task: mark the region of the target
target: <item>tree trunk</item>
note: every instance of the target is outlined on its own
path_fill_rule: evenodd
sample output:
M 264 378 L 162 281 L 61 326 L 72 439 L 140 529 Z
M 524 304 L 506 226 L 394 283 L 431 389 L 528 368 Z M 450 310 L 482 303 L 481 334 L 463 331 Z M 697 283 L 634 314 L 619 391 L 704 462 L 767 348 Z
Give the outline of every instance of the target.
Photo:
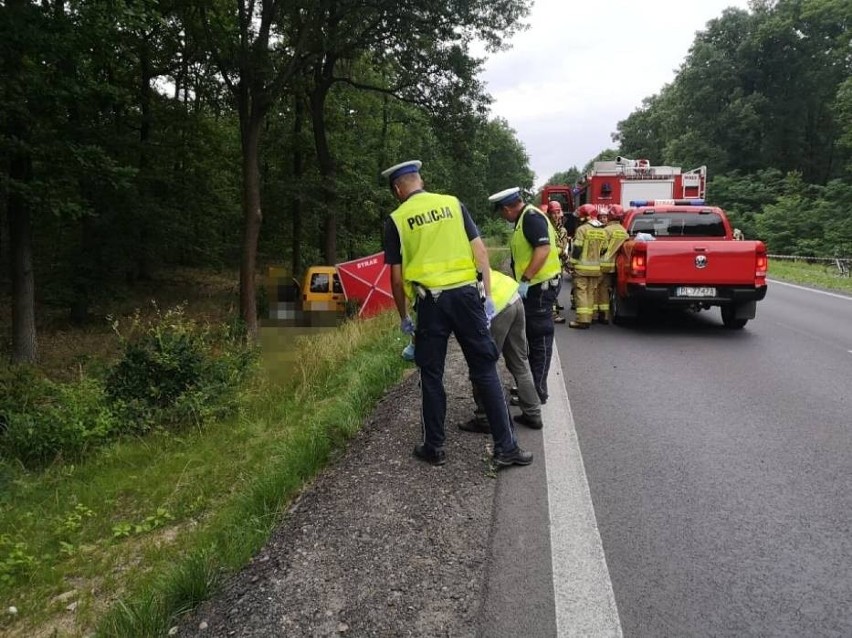
M 240 276 L 240 311 L 250 339 L 256 340 L 258 331 L 256 300 L 255 275 L 258 243 L 262 218 L 260 188 L 259 153 L 260 134 L 263 117 L 259 111 L 244 105 L 240 108 L 241 116 L 242 169 L 242 203 L 244 223 L 243 228 Z
M 7 213 L 9 224 L 9 240 L 11 257 L 12 311 L 12 363 L 34 363 L 37 358 L 37 344 L 35 318 L 35 295 L 31 217 L 27 201 L 19 189 L 13 187 L 8 190 Z M 9 182 L 25 185 L 32 181 L 32 160 L 25 146 L 30 133 L 25 116 L 16 114 L 8 119 L 10 138 L 21 140 L 11 150 L 8 168 Z M 19 49 L 11 54 L 6 80 L 12 88 L 10 94 L 17 98 L 22 91 L 24 55 Z M 26 18 L 23 14 L 28 4 L 23 0 L 10 0 L 7 5 L 11 20 L 19 20 L 26 25 Z
M 326 263 L 332 265 L 337 264 L 337 226 L 335 182 L 336 174 L 336 167 L 329 147 L 324 116 L 324 107 L 330 84 L 321 78 L 316 84 L 310 95 L 311 111 L 315 145 L 320 173 L 322 180 L 322 197 L 325 210 L 324 225 L 324 252 Z
M 300 139 L 303 125 L 304 109 L 301 95 L 296 92 L 294 100 L 293 149 L 293 183 L 300 184 L 304 174 L 304 161 Z M 295 278 L 301 273 L 302 265 L 302 254 L 301 247 L 303 202 L 300 189 L 296 189 L 293 199 L 292 212 L 292 274 Z
M 34 363 L 37 358 L 37 347 L 35 317 L 35 302 L 31 221 L 30 212 L 24 199 L 19 193 L 12 192 L 9 197 L 8 210 L 12 259 L 12 328 L 13 332 L 12 359 L 13 363 Z M 10 179 L 24 183 L 31 181 L 31 162 L 29 157 L 20 152 L 10 162 Z
M 139 173 L 137 180 L 142 208 L 137 210 L 136 221 L 138 225 L 138 243 L 135 247 L 135 269 L 140 279 L 145 280 L 152 280 L 151 250 L 148 225 L 150 222 L 149 211 L 145 210 L 150 202 L 149 198 L 147 170 L 149 165 L 149 154 L 150 140 L 153 122 L 152 107 L 152 91 L 151 84 L 153 73 L 151 61 L 151 48 L 148 40 L 151 34 L 142 34 L 139 51 L 140 63 L 139 104 L 140 108 L 139 155 L 138 159 Z

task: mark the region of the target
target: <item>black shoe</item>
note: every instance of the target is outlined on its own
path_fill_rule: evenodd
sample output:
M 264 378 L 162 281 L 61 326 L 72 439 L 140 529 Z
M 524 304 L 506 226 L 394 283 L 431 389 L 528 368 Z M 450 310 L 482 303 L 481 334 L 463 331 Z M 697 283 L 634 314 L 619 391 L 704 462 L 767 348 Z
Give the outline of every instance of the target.
M 503 452 L 493 455 L 493 462 L 499 466 L 524 465 L 528 465 L 532 463 L 533 459 L 532 453 L 525 451 L 519 447 L 516 447 L 515 449 L 509 452 Z
M 512 395 L 509 402 L 511 406 L 519 406 L 520 404 L 518 396 Z
M 458 425 L 459 429 L 468 432 L 490 434 L 491 431 L 488 422 L 474 418 Z
M 516 386 L 512 386 L 511 388 L 510 386 L 510 394 L 513 396 L 518 396 L 518 389 Z
M 524 414 L 514 416 L 514 421 L 519 424 L 523 425 L 531 429 L 540 430 L 543 426 L 543 422 L 540 417 L 537 418 L 528 416 Z
M 563 306 L 557 302 L 555 305 L 555 309 L 558 311 L 564 310 L 564 306 Z
M 432 450 L 423 444 L 419 444 L 414 449 L 414 456 L 433 465 L 438 466 L 443 465 L 446 461 L 446 453 L 442 450 Z

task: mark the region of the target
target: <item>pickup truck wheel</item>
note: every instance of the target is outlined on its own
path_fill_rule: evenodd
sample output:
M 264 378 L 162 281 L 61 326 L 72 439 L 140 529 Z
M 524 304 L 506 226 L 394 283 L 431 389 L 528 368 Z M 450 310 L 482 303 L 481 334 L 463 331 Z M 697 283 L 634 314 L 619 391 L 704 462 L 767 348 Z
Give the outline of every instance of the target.
M 736 318 L 736 307 L 733 305 L 728 305 L 721 308 L 722 319 L 724 327 L 728 329 L 735 330 L 742 329 L 747 323 L 749 319 L 743 318 Z
M 613 290 L 610 300 L 611 316 L 613 324 L 618 325 L 624 325 L 631 319 L 635 319 L 637 315 L 637 310 L 634 304 L 627 302 L 620 298 L 618 294 Z

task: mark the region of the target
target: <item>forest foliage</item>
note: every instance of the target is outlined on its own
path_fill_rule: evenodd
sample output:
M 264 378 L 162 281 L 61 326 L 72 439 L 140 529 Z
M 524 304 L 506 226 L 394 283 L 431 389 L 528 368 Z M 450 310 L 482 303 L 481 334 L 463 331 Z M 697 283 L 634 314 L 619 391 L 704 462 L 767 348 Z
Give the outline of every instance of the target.
M 773 254 L 852 257 L 852 34 L 852 0 L 752 0 L 749 10 L 730 8 L 699 32 L 675 79 L 619 124 L 613 137 L 622 156 L 652 159 L 652 163 L 690 168 L 708 166 L 708 200 L 727 209 L 748 238 L 764 239 Z
M 529 0 L 454 3 L 424 0 L 413 13 L 402 3 L 381 0 L 368 4 L 347 0 L 170 0 L 7 0 L 0 13 L 0 201 L 0 280 L 5 298 L 12 298 L 12 357 L 29 362 L 38 357 L 33 308 L 39 304 L 66 310 L 74 321 L 85 322 L 94 307 L 124 287 L 175 265 L 240 267 L 241 316 L 250 334 L 256 332 L 256 269 L 270 263 L 287 265 L 296 277 L 310 263 L 334 263 L 380 249 L 382 219 L 395 202 L 378 176 L 384 167 L 413 157 L 424 161 L 424 175 L 433 190 L 458 194 L 482 222 L 489 193 L 508 184 L 533 185 L 526 152 L 507 122 L 489 117 L 489 99 L 479 78 L 482 61 L 470 52 L 473 41 L 496 51 L 528 15 Z
M 80 324 L 121 289 L 178 265 L 240 268 L 240 312 L 249 334 L 256 333 L 256 274 L 266 263 L 285 264 L 295 276 L 312 263 L 337 262 L 381 249 L 381 221 L 395 203 L 378 173 L 386 166 L 410 158 L 422 159 L 428 188 L 458 194 L 483 226 L 491 219 L 486 195 L 509 185 L 533 186 L 528 154 L 507 121 L 490 116 L 490 99 L 480 77 L 483 61 L 472 53 L 472 42 L 486 43 L 489 52 L 504 47 L 529 13 L 530 0 L 454 3 L 423 0 L 414 13 L 398 2 L 239 0 L 6 0 L 0 15 L 0 272 L 3 299 L 11 299 L 12 336 L 8 349 L 15 361 L 37 360 L 35 306 L 55 308 Z M 619 147 L 602 151 L 599 158 L 619 154 L 687 168 L 708 165 L 710 202 L 727 207 L 747 236 L 764 239 L 773 253 L 831 256 L 852 254 L 852 224 L 847 203 L 852 195 L 852 0 L 754 0 L 748 10 L 729 8 L 698 33 L 674 80 L 618 124 L 613 139 Z M 579 169 L 572 167 L 547 181 L 574 180 Z

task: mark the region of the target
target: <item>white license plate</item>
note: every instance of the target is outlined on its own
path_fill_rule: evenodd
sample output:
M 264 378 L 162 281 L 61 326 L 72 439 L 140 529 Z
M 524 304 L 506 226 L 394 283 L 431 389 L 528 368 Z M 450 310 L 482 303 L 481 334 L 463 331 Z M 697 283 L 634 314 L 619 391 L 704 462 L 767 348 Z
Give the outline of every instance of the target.
M 716 297 L 716 288 L 712 287 L 678 287 L 676 290 L 676 295 L 680 297 Z

